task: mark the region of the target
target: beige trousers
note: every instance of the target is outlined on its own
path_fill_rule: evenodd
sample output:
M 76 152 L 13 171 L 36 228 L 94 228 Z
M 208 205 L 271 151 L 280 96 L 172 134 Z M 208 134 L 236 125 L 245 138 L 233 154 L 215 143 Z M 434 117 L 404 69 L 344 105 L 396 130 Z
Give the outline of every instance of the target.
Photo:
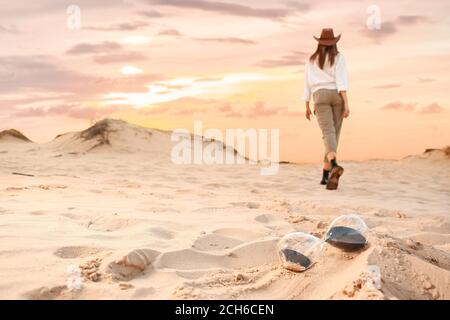
M 328 162 L 327 155 L 331 152 L 337 152 L 338 143 L 343 121 L 344 105 L 343 99 L 337 91 L 338 90 L 320 89 L 313 94 L 314 104 L 314 114 L 315 114 L 322 132 L 325 152 L 324 162 Z

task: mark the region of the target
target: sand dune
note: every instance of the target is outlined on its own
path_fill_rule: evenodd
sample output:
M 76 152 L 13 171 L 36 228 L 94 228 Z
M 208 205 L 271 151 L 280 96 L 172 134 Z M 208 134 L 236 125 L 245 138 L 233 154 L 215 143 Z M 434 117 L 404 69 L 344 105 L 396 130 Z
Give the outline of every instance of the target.
M 320 165 L 283 164 L 276 176 L 261 176 L 258 165 L 175 165 L 170 162 L 170 132 L 142 128 L 119 121 L 105 120 L 84 131 L 65 134 L 46 144 L 24 143 L 18 134 L 0 136 L 0 236 L 0 299 L 217 299 L 450 299 L 450 162 L 447 149 L 430 151 L 398 161 L 383 160 L 342 163 L 347 168 L 338 192 L 325 191 L 318 183 Z M 361 214 L 369 227 L 369 246 L 361 252 L 347 253 L 326 245 L 317 263 L 305 273 L 296 273 L 283 269 L 278 261 L 275 243 L 288 232 L 302 231 L 322 237 L 331 221 L 338 216 L 350 213 Z M 375 288 L 368 279 L 368 265 L 379 265 L 382 280 L 381 289 Z M 82 286 L 78 289 L 70 285 L 79 276 Z
M 76 153 L 86 153 L 92 151 L 121 152 L 136 152 L 151 151 L 156 154 L 170 154 L 170 148 L 172 144 L 170 141 L 170 133 L 158 130 L 151 129 L 147 129 L 129 124 L 119 120 L 104 119 L 91 127 L 83 131 L 63 134 L 58 136 L 47 145 L 50 149 Z
M 8 129 L 10 130 L 5 130 L 0 132 L 0 143 L 9 142 L 32 142 L 27 137 L 20 132 L 14 129 Z
M 74 154 L 83 154 L 95 152 L 136 153 L 151 153 L 154 157 L 165 158 L 170 157 L 171 151 L 178 140 L 172 141 L 171 136 L 173 132 L 155 129 L 149 129 L 130 124 L 120 120 L 105 119 L 98 122 L 86 130 L 79 132 L 75 132 L 59 135 L 52 141 L 44 146 L 52 151 Z M 211 144 L 216 148 L 234 154 L 238 152 L 234 149 L 228 147 L 220 141 L 212 141 L 203 137 L 191 134 L 185 135 L 185 139 L 198 140 L 203 142 L 205 148 Z

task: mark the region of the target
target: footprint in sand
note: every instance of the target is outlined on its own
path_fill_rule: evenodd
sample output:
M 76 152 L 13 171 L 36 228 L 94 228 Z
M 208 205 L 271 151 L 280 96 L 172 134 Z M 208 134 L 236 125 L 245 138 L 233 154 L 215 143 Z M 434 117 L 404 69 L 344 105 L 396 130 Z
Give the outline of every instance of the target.
M 208 251 L 221 250 L 233 248 L 243 243 L 240 240 L 233 238 L 217 234 L 210 234 L 199 237 L 191 247 L 195 249 L 201 251 Z
M 437 223 L 434 223 L 430 225 L 427 225 L 421 228 L 422 231 L 427 232 L 446 233 L 446 234 L 450 233 L 450 222 L 447 222 L 437 221 Z
M 216 213 L 225 212 L 229 210 L 230 209 L 234 209 L 234 207 L 232 206 L 228 206 L 224 207 L 204 207 L 193 210 L 190 212 L 197 213 L 210 213 L 214 214 Z
M 91 247 L 79 246 L 68 246 L 64 247 L 61 247 L 57 249 L 54 253 L 55 256 L 65 259 L 71 259 L 87 257 L 98 253 L 104 251 L 104 249 L 100 248 Z
M 150 213 L 179 213 L 179 211 L 175 209 L 162 206 L 156 206 L 152 207 L 144 207 L 143 209 L 139 209 L 139 211 L 142 211 L 146 213 L 152 212 Z
M 255 202 L 232 202 L 231 205 L 241 207 L 245 207 L 251 209 L 258 209 L 260 206 L 260 204 Z
M 271 214 L 263 214 L 255 217 L 255 221 L 262 223 L 267 224 L 275 222 L 281 219 L 279 219 L 275 216 Z
M 50 287 L 41 287 L 30 291 L 24 294 L 24 298 L 32 300 L 45 300 L 66 299 L 72 299 L 76 297 L 78 291 L 72 291 L 68 289 L 64 284 L 59 286 Z
M 283 219 L 281 219 L 271 214 L 263 214 L 255 217 L 254 220 L 264 225 L 267 229 L 271 230 L 280 236 L 288 233 L 296 231 L 296 229 L 289 223 Z
M 218 183 L 206 183 L 208 184 L 204 184 L 203 187 L 205 187 L 207 189 L 214 189 L 223 188 L 227 187 L 227 185 Z
M 13 213 L 13 212 L 6 209 L 0 209 L 0 215 L 14 214 Z
M 205 271 L 187 270 L 189 271 L 184 270 L 182 271 L 176 271 L 176 274 L 180 277 L 189 280 L 193 280 L 198 279 L 208 273 Z
M 39 216 L 48 214 L 48 212 L 46 211 L 36 210 L 38 211 L 33 211 L 29 213 L 32 215 Z
M 105 180 L 105 184 L 113 185 L 116 187 L 126 188 L 135 189 L 139 189 L 143 186 L 142 185 L 136 182 L 131 181 L 127 180 L 107 180 L 106 182 Z
M 403 212 L 398 210 L 379 209 L 376 209 L 369 211 L 369 214 L 373 214 L 373 216 L 378 217 L 384 218 L 385 217 L 392 217 L 396 218 L 403 219 L 407 218 L 407 214 Z
M 74 220 L 82 220 L 84 217 L 80 215 L 73 213 L 65 213 L 61 214 L 61 216 Z
M 142 220 L 134 219 L 111 218 L 107 217 L 100 217 L 95 219 L 89 220 L 86 224 L 86 228 L 97 231 L 110 232 L 120 230 L 137 224 Z
M 89 189 L 88 191 L 92 193 L 98 194 L 102 194 L 104 192 L 102 190 L 94 189 Z
M 155 227 L 147 229 L 149 234 L 158 238 L 166 240 L 169 240 L 174 238 L 174 234 L 172 231 L 162 228 L 158 227 Z
M 150 287 L 148 288 L 140 288 L 135 291 L 133 295 L 133 298 L 140 299 L 138 298 L 148 299 L 147 297 L 152 294 L 157 293 L 157 290 L 154 288 Z
M 40 185 L 34 186 L 32 187 L 44 190 L 62 189 L 64 189 L 69 188 L 65 185 L 56 184 L 52 184 L 50 185 Z
M 276 249 L 276 245 L 278 238 L 269 239 L 245 243 L 236 247 L 231 251 L 223 252 L 220 254 L 212 254 L 191 249 L 168 252 L 161 254 L 155 262 L 155 267 L 159 269 L 167 268 L 179 270 L 196 270 L 233 269 L 245 267 L 251 267 L 274 262 L 278 260 Z
M 213 234 L 230 238 L 241 241 L 242 242 L 247 242 L 257 240 L 262 238 L 267 235 L 267 232 L 250 230 L 249 229 L 235 228 L 222 228 L 216 230 L 212 232 Z
M 444 234 L 432 232 L 421 232 L 409 236 L 409 238 L 415 241 L 423 243 L 429 245 L 433 246 L 440 245 L 445 245 L 450 243 L 450 234 Z
M 128 281 L 133 279 L 144 273 L 145 271 L 149 269 L 155 260 L 160 254 L 160 252 L 154 250 L 148 249 L 138 249 L 130 252 L 126 255 L 108 264 L 106 272 L 112 275 L 114 280 L 124 281 Z

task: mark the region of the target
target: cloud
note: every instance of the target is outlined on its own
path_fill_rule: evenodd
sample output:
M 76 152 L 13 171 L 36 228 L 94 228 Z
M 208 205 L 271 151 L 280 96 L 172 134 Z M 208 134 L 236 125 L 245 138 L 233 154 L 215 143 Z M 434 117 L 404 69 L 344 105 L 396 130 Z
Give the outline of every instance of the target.
M 213 42 L 224 43 L 233 44 L 252 45 L 256 44 L 256 42 L 248 39 L 246 39 L 235 37 L 190 37 L 191 40 L 202 42 Z M 181 32 L 175 29 L 164 29 L 159 32 L 158 35 L 163 36 L 171 36 L 180 37 L 184 36 Z
M 395 102 L 389 103 L 380 108 L 386 111 L 405 111 L 412 112 L 414 111 L 417 104 L 418 103 L 404 103 L 402 102 L 399 101 Z
M 52 64 L 49 57 L 42 55 L 35 55 L 31 56 L 0 56 L 0 67 L 3 69 L 9 69 L 13 70 L 17 68 L 18 69 L 26 69 L 35 70 L 51 68 Z
M 233 37 L 219 37 L 215 38 L 191 38 L 196 41 L 207 42 L 215 42 L 233 44 L 253 45 L 257 43 L 256 42 L 251 40 Z
M 64 104 L 54 105 L 49 107 L 41 108 L 36 107 L 17 110 L 12 114 L 9 115 L 14 118 L 29 118 L 51 116 L 64 116 L 79 119 L 102 119 L 113 115 L 118 112 L 134 113 L 140 116 L 148 116 L 165 114 L 178 115 L 187 115 L 196 113 L 198 110 L 191 108 L 181 108 L 179 105 L 176 109 L 165 105 L 163 106 L 156 106 L 148 107 L 137 110 L 129 105 L 109 105 L 98 107 L 80 105 L 79 103 L 62 103 Z
M 301 115 L 302 113 L 301 112 L 297 112 L 291 111 L 286 107 L 267 107 L 265 103 L 263 102 L 257 102 L 251 107 L 247 109 L 244 113 L 245 117 L 252 118 L 271 116 L 279 115 L 286 116 L 297 115 Z
M 197 108 L 176 108 L 178 109 L 170 110 L 169 114 L 171 115 L 180 116 L 189 116 L 200 112 L 201 111 Z M 203 111 L 202 113 L 204 113 Z
M 422 15 L 400 15 L 402 16 L 398 16 L 396 20 L 398 24 L 403 25 L 414 25 L 420 23 L 424 23 L 432 21 L 427 17 Z
M 307 59 L 308 54 L 304 52 L 299 51 L 295 51 L 287 55 L 285 55 L 278 59 L 270 59 L 264 60 L 256 64 L 258 66 L 265 68 L 273 68 L 287 66 L 301 65 L 304 64 L 306 57 Z
M 117 51 L 122 49 L 121 45 L 115 42 L 112 42 L 107 41 L 97 44 L 81 43 L 74 46 L 70 49 L 66 51 L 66 54 L 71 55 L 77 55 L 97 53 L 103 53 L 107 52 L 108 53 L 111 51 Z
M 428 17 L 420 15 L 401 15 L 393 20 L 389 21 L 382 21 L 380 30 L 375 29 L 373 30 L 368 29 L 366 25 L 360 30 L 363 35 L 374 40 L 374 41 L 379 42 L 380 40 L 388 37 L 399 32 L 399 27 L 410 27 L 417 24 L 430 22 L 430 19 Z
M 90 0 L 79 0 L 73 1 L 50 0 L 41 0 L 37 1 L 27 1 L 26 6 L 16 1 L 2 1 L 1 5 L 0 16 L 2 20 L 10 19 L 11 18 L 15 20 L 19 18 L 33 16 L 38 16 L 42 18 L 43 15 L 54 13 L 65 14 L 67 7 L 72 4 L 75 4 L 84 10 L 103 9 L 106 7 L 110 8 L 113 7 L 121 7 L 126 8 L 127 6 L 123 0 L 98 0 L 94 1 Z
M 107 117 L 114 113 L 118 111 L 123 110 L 123 106 L 92 107 L 81 106 L 76 103 L 69 103 L 43 108 L 28 108 L 17 112 L 13 114 L 13 117 L 32 117 L 55 116 L 65 116 L 73 118 L 84 119 L 102 118 Z
M 57 92 L 69 92 L 78 91 L 78 88 L 85 86 L 92 78 L 75 71 L 69 70 L 57 65 L 54 58 L 47 56 L 35 55 L 33 56 L 0 56 L 0 75 L 4 75 L 0 77 L 0 92 L 17 92 L 30 89 Z
M 55 57 L 35 55 L 36 56 L 0 56 L 0 93 L 18 93 L 25 92 L 29 94 L 36 92 L 69 93 L 76 95 L 77 99 L 91 99 L 98 95 L 114 91 L 140 91 L 147 88 L 147 85 L 154 81 L 162 81 L 165 77 L 159 74 L 144 74 L 131 77 L 127 77 L 121 76 L 116 78 L 102 77 L 84 74 L 67 69 L 59 65 Z
M 144 22 L 136 21 L 138 22 L 129 22 L 114 24 L 107 26 L 88 26 L 83 28 L 83 29 L 96 31 L 134 31 L 148 26 L 148 23 Z
M 306 11 L 310 9 L 310 4 L 305 2 L 292 1 L 292 0 L 290 1 L 284 1 L 283 3 L 288 7 L 296 9 L 300 11 Z
M 179 99 L 150 107 L 143 108 L 136 111 L 141 115 L 147 116 L 149 115 L 164 114 L 178 116 L 206 115 L 206 113 L 223 116 L 229 118 L 255 118 L 275 116 L 289 117 L 302 116 L 305 114 L 299 111 L 293 111 L 286 107 L 280 107 L 268 106 L 263 102 L 256 102 L 255 104 L 248 106 L 233 106 L 229 103 L 214 99 L 207 99 L 191 97 L 185 97 Z
M 390 84 L 378 85 L 373 87 L 373 88 L 378 89 L 388 89 L 397 88 L 402 86 L 402 83 L 388 83 Z
M 253 118 L 277 115 L 280 110 L 280 108 L 274 107 L 268 107 L 264 104 L 266 103 L 258 102 L 251 107 L 246 109 L 244 113 L 245 116 L 249 118 Z
M 98 64 L 108 64 L 121 63 L 125 62 L 128 63 L 147 60 L 146 56 L 138 52 L 123 52 L 125 53 L 107 54 L 97 55 L 93 57 L 93 61 Z
M 146 0 L 147 3 L 165 6 L 173 6 L 181 8 L 185 8 L 201 10 L 205 11 L 238 16 L 262 18 L 279 20 L 293 15 L 298 11 L 304 11 L 306 7 L 298 6 L 294 7 L 295 2 L 289 1 L 290 5 L 286 8 L 256 8 L 244 5 L 226 2 L 199 0 Z
M 159 115 L 167 113 L 167 111 L 170 109 L 166 106 L 151 106 L 153 107 L 148 107 L 136 110 L 134 111 L 136 112 L 140 115 L 144 116 Z
M 216 82 L 221 81 L 224 79 L 222 78 L 218 78 L 220 77 L 215 78 L 211 77 L 207 77 L 203 78 L 199 78 L 193 81 L 197 83 L 206 82 Z
M 216 104 L 220 102 L 220 100 L 209 98 L 188 97 L 183 97 L 176 100 L 170 101 L 163 104 L 169 106 L 173 105 L 174 106 L 182 104 L 199 105 L 205 106 L 208 105 Z
M 109 77 L 100 77 L 96 75 L 88 75 L 70 70 L 60 65 L 55 57 L 39 55 L 32 56 L 0 56 L 0 105 L 0 118 L 36 117 L 50 115 L 54 116 L 61 115 L 76 118 L 102 118 L 118 110 L 122 110 L 126 107 L 132 110 L 131 106 L 124 106 L 112 105 L 108 107 L 86 106 L 79 103 L 85 101 L 93 101 L 108 102 L 101 99 L 109 92 L 143 92 L 153 81 L 163 81 L 165 77 L 159 74 L 145 74 L 129 77 L 121 76 L 113 78 Z
M 22 108 L 28 106 L 35 104 L 44 104 L 53 103 L 59 101 L 63 101 L 68 98 L 69 95 L 65 94 L 49 94 L 47 91 L 46 93 L 38 94 L 17 95 L 13 93 L 13 94 L 9 95 L 4 93 L 0 102 L 0 110 L 6 110 L 4 109 L 10 110 L 11 108 L 18 107 Z
M 433 103 L 431 104 L 421 108 L 420 113 L 425 114 L 434 114 L 443 112 L 446 109 L 437 103 Z
M 139 93 L 143 90 L 148 90 L 148 86 L 156 81 L 166 80 L 166 76 L 159 74 L 137 74 L 139 75 L 127 76 L 122 76 L 115 78 L 104 77 L 100 78 L 98 77 L 90 81 L 90 87 L 98 93 L 113 92 L 118 92 Z
M 20 33 L 18 29 L 14 26 L 8 26 L 0 25 L 0 34 L 18 34 Z
M 214 105 L 220 102 L 219 100 L 208 98 L 184 97 L 172 101 L 166 102 L 160 105 L 155 105 L 135 110 L 139 115 L 147 116 L 152 115 L 159 115 L 163 114 L 174 115 L 181 115 L 186 116 L 190 115 L 199 114 L 204 115 L 205 113 L 214 111 L 213 105 Z
M 362 34 L 365 36 L 374 40 L 379 40 L 387 37 L 396 33 L 397 33 L 398 29 L 394 22 L 390 21 L 386 21 L 381 24 L 381 29 L 379 30 L 372 30 L 368 29 L 365 25 L 361 30 Z
M 163 29 L 165 30 L 161 30 L 158 34 L 158 35 L 169 36 L 182 36 L 182 33 L 175 29 Z
M 421 83 L 427 83 L 436 81 L 436 79 L 430 78 L 420 78 L 417 80 Z
M 249 107 L 240 107 L 238 111 L 228 103 L 227 103 L 216 108 L 217 111 L 223 114 L 227 117 L 235 117 L 242 118 L 240 117 L 249 118 L 256 118 L 272 116 L 299 116 L 303 114 L 302 112 L 292 111 L 285 107 L 269 107 L 263 102 L 256 102 L 255 104 Z
M 153 10 L 148 10 L 150 11 L 140 11 L 136 13 L 138 14 L 145 17 L 152 18 L 161 18 L 165 16 L 161 13 L 157 11 Z
M 399 101 L 395 102 L 389 103 L 380 108 L 381 110 L 390 111 L 395 111 L 414 112 L 416 111 L 417 103 L 405 103 Z M 418 110 L 417 109 L 417 113 L 424 114 L 436 114 L 445 111 L 445 108 L 435 102 L 426 106 L 422 107 Z

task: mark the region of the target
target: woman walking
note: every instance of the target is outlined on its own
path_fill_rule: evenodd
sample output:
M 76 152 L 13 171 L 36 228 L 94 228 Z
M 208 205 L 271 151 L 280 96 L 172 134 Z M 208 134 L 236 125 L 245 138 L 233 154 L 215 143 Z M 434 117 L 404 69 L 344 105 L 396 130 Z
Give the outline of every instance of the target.
M 320 183 L 330 190 L 337 190 L 340 176 L 344 173 L 344 169 L 337 164 L 337 150 L 343 119 L 348 117 L 350 112 L 347 98 L 348 84 L 346 65 L 344 57 L 338 50 L 336 44 L 339 40 L 341 36 L 335 37 L 332 28 L 327 28 L 322 30 L 320 38 L 314 37 L 318 42 L 318 47 L 314 54 L 310 57 L 305 66 L 305 79 L 304 100 L 306 104 L 306 117 L 309 121 L 313 113 L 310 108 L 310 100 L 312 95 L 314 102 L 314 112 L 323 135 L 323 139 L 325 150 L 323 172 L 322 179 Z

